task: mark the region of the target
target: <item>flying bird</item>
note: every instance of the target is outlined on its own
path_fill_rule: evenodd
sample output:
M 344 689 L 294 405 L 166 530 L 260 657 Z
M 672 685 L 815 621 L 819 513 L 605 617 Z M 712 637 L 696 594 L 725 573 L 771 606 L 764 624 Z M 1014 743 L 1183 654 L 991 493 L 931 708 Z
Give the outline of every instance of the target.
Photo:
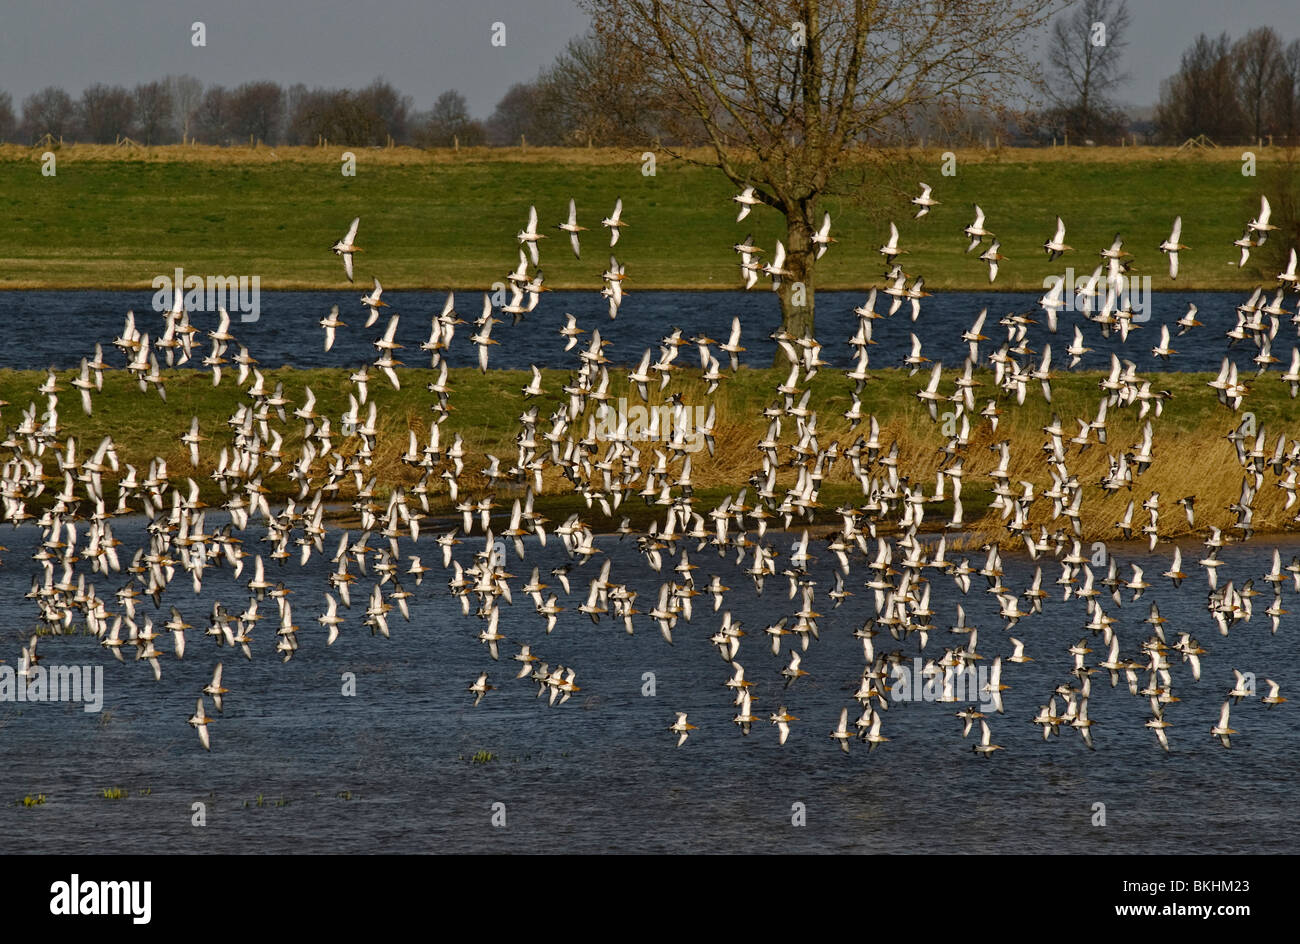
M 353 279 L 353 253 L 364 251 L 360 247 L 355 245 L 355 239 L 359 225 L 359 216 L 351 222 L 350 227 L 346 235 L 331 247 L 331 251 L 343 258 L 346 276 L 350 283 Z
M 923 182 L 919 183 L 922 191 L 920 195 L 911 199 L 910 202 L 920 208 L 915 215 L 913 219 L 919 219 L 925 216 L 933 206 L 939 205 L 939 201 L 932 199 L 931 194 L 931 187 Z
M 610 247 L 613 248 L 617 243 L 620 237 L 621 228 L 629 225 L 620 218 L 623 210 L 623 202 L 620 196 L 616 201 L 615 207 L 610 216 L 602 220 L 602 226 L 606 227 L 610 229 Z
M 1163 241 L 1158 248 L 1161 252 L 1166 253 L 1168 257 L 1170 278 L 1176 280 L 1179 266 L 1179 252 L 1190 248 L 1180 243 L 1182 223 L 1181 216 L 1177 216 L 1174 222 L 1172 230 L 1168 238 Z

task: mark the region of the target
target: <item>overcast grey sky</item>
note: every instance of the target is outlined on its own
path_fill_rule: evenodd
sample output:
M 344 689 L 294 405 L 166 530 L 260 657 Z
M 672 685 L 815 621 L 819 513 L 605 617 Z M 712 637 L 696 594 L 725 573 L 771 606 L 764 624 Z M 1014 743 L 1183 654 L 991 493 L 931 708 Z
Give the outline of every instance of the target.
M 463 91 L 475 116 L 486 117 L 511 84 L 530 79 L 559 53 L 568 39 L 585 31 L 586 19 L 573 0 L 126 0 L 96 4 L 66 0 L 5 0 L 0 18 L 0 88 L 13 94 L 16 109 L 27 95 L 47 85 L 61 85 L 75 96 L 96 80 L 129 86 L 170 73 L 191 73 L 206 83 L 232 84 L 261 79 L 312 86 L 362 87 L 380 75 L 414 98 L 416 108 L 428 108 L 439 93 L 453 87 Z M 1296 0 L 1130 0 L 1131 25 L 1125 63 L 1133 79 L 1118 95 L 1124 102 L 1154 105 L 1161 80 L 1176 70 L 1181 53 L 1199 33 L 1228 31 L 1234 37 L 1257 25 L 1274 25 L 1287 41 L 1300 37 Z M 190 43 L 190 24 L 197 20 L 207 25 L 207 47 L 196 50 Z M 495 20 L 507 24 L 506 47 L 493 47 L 489 40 Z
M 81 0 L 5 0 L 0 6 L 0 87 L 13 95 L 16 109 L 24 97 L 48 85 L 60 85 L 75 95 L 96 81 L 129 86 L 171 73 L 190 73 L 206 83 L 233 85 L 260 79 L 317 86 L 358 88 L 383 75 L 424 109 L 449 87 L 462 90 L 474 115 L 485 118 L 512 83 L 531 79 L 561 51 L 567 40 L 584 32 L 588 20 L 572 0 L 123 0 L 89 4 Z M 191 23 L 206 23 L 207 48 L 191 46 Z M 491 46 L 492 23 L 505 22 L 507 46 Z

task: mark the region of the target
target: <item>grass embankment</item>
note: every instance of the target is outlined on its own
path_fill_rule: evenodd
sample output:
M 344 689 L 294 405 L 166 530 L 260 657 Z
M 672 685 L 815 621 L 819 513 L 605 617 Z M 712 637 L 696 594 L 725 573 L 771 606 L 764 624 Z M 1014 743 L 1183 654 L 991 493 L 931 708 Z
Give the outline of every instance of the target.
M 1161 492 L 1161 535 L 1186 534 L 1189 529 L 1175 499 L 1195 494 L 1198 532 L 1213 524 L 1227 529 L 1235 518 L 1226 506 L 1238 499 L 1242 473 L 1226 434 L 1242 420 L 1219 404 L 1202 374 L 1148 374 L 1152 387 L 1173 393 L 1160 419 L 1153 417 L 1155 462 L 1130 491 L 1107 496 L 1096 486 L 1115 456 L 1141 441 L 1141 425 L 1134 409 L 1111 410 L 1108 446 L 1069 450 L 1068 467 L 1084 485 L 1083 520 L 1086 538 L 1117 538 L 1115 525 L 1130 498 L 1141 504 L 1153 490 Z M 226 421 L 247 398 L 227 373 L 215 389 L 207 372 L 169 371 L 165 404 L 151 391 L 145 395 L 120 371 L 107 372 L 103 392 L 95 394 L 93 416 L 84 416 L 68 371 L 61 375 L 60 435 L 78 437 L 78 460 L 88 457 L 104 435 L 113 435 L 121 459 L 143 473 L 153 456 L 165 458 L 174 485 L 194 476 L 210 505 L 224 500 L 209 474 L 231 436 Z M 1042 457 L 1046 426 L 1056 412 L 1071 436 L 1078 430 L 1073 418 L 1094 419 L 1100 394 L 1095 372 L 1057 376 L 1052 405 L 1045 404 L 1035 385 L 1023 408 L 1002 397 L 1003 416 L 995 434 L 984 420 L 975 424 L 966 460 L 963 497 L 968 525 L 982 538 L 999 534 L 999 518 L 986 516 L 997 453 L 987 447 L 1003 439 L 1011 441 L 1011 482 L 1032 481 L 1038 492 L 1052 484 Z M 484 455 L 493 453 L 507 469 L 515 460 L 519 415 L 535 405 L 539 412 L 539 439 L 560 399 L 567 372 L 544 371 L 544 395 L 527 402 L 520 392 L 532 375 L 521 371 L 475 371 L 451 371 L 453 413 L 441 430 L 444 450 L 459 431 L 467 447 L 461 498 L 488 495 Z M 786 371 L 744 369 L 725 380 L 711 400 L 717 404 L 717 451 L 693 453 L 693 478 L 701 512 L 740 488 L 761 464 L 755 445 L 768 429 L 760 411 L 777 399 L 773 391 Z M 928 375 L 878 369 L 863 395 L 863 410 L 879 417 L 883 448 L 899 442 L 899 469 L 932 495 L 946 436 L 915 397 Z M 400 461 L 413 428 L 422 447 L 428 436 L 433 371 L 405 368 L 400 392 L 384 381 L 371 383 L 371 396 L 379 405 L 380 433 L 373 464 L 381 503 L 394 483 L 414 484 L 418 472 Z M 349 456 L 359 443 L 337 436 L 340 415 L 347 409 L 348 370 L 267 370 L 268 389 L 282 380 L 286 396 L 298 406 L 308 384 L 317 396 L 317 412 L 332 417 L 336 446 Z M 539 509 L 556 521 L 577 510 L 596 529 L 612 529 L 625 514 L 641 527 L 664 512 L 631 494 L 609 520 L 548 467 Z M 852 386 L 839 371 L 821 371 L 812 382 L 812 404 L 819 414 L 819 444 L 824 448 L 836 439 L 846 448 L 868 425 L 851 432 L 841 414 L 849 408 Z M 1268 432 L 1269 453 L 1279 434 L 1298 437 L 1287 387 L 1273 376 L 1260 377 L 1244 406 Z M 42 412 L 45 400 L 34 392 L 44 373 L 0 371 L 4 427 L 16 427 L 20 411 L 34 400 Z M 837 525 L 834 506 L 865 501 L 846 461 L 840 461 L 825 478 L 818 523 Z M 1256 527 L 1261 531 L 1286 529 L 1293 512 L 1282 512 L 1285 495 L 1269 471 L 1257 502 Z M 287 423 L 271 422 L 284 436 L 285 467 L 264 481 L 278 500 L 297 491 L 285 475 L 301 444 L 303 423 L 289 415 Z M 683 371 L 667 392 L 680 392 L 686 404 L 710 403 L 696 371 Z M 205 441 L 195 470 L 179 437 L 197 415 Z M 630 407 L 641 402 L 621 371 L 611 371 L 611 396 L 627 396 Z M 431 512 L 453 514 L 443 481 L 437 480 Z M 950 500 L 926 507 L 929 522 L 946 521 L 952 512 Z M 1030 520 L 1048 522 L 1051 501 L 1039 499 Z M 497 486 L 503 514 L 519 488 Z M 792 419 L 782 426 L 782 444 L 793 445 L 797 436 Z M 656 442 L 641 443 L 643 462 L 653 464 Z M 356 494 L 350 475 L 339 496 L 344 501 Z M 58 472 L 53 453 L 45 455 L 46 472 Z M 581 439 L 587 424 L 579 421 L 568 435 Z M 786 468 L 778 481 L 793 484 L 793 471 Z M 1147 520 L 1140 508 L 1133 519 L 1138 528 Z M 110 506 L 117 499 L 114 488 L 105 487 Z M 992 394 L 980 388 L 979 407 Z M 941 389 L 952 390 L 950 374 Z
M 736 288 L 740 285 L 732 245 L 750 232 L 769 253 L 784 229 L 776 213 L 763 207 L 736 224 L 733 187 L 719 173 L 658 154 L 655 176 L 645 176 L 640 152 L 562 149 L 433 151 L 356 149 L 356 177 L 342 176 L 341 148 L 229 149 L 181 146 L 132 149 L 74 145 L 57 151 L 56 177 L 42 176 L 41 151 L 6 145 L 0 148 L 0 207 L 7 223 L 0 241 L 0 288 L 141 288 L 180 265 L 191 275 L 259 275 L 262 288 L 332 289 L 346 286 L 340 261 L 327 250 L 360 215 L 358 281 L 377 275 L 390 288 L 484 288 L 512 269 L 528 206 L 535 203 L 548 238 L 542 244 L 543 269 L 551 287 L 598 288 L 609 245 L 599 222 L 622 196 L 628 225 L 617 252 L 627 268 L 629 290 Z M 941 175 L 942 149 L 899 151 L 883 163 L 850 165 L 825 201 L 838 243 L 816 266 L 819 288 L 855 289 L 879 282 L 881 247 L 892 218 L 900 227 L 907 271 L 925 276 L 929 289 L 988 289 L 987 268 L 965 249 L 962 229 L 973 220 L 972 203 L 980 202 L 1006 256 L 995 288 L 1033 291 L 1068 265 L 1089 272 L 1118 231 L 1136 257 L 1135 274 L 1152 276 L 1154 288 L 1247 290 L 1279 272 L 1273 257 L 1287 247 L 1268 245 L 1239 270 L 1231 243 L 1258 211 L 1260 194 L 1277 190 L 1282 175 L 1296 172 L 1281 150 L 1259 149 L 1259 177 L 1244 177 L 1238 151 L 1189 152 L 1150 148 L 958 150 L 955 177 Z M 1182 269 L 1175 284 L 1157 247 L 1178 215 L 1184 219 Z M 569 197 L 575 197 L 586 233 L 580 262 L 553 225 L 566 217 Z M 1049 265 L 1041 248 L 1059 213 L 1067 222 L 1067 242 L 1078 250 Z M 929 182 L 941 204 L 920 221 L 911 219 L 917 179 Z

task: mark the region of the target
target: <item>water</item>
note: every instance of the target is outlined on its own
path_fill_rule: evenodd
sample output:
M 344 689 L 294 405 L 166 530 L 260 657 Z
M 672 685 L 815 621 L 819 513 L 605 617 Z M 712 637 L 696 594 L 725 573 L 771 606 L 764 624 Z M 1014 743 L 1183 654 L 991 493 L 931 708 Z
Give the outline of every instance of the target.
M 717 572 L 732 589 L 724 605 L 747 629 L 738 658 L 756 685 L 756 713 L 765 717 L 783 703 L 799 718 L 783 748 L 766 719 L 741 737 L 725 683 L 731 673 L 707 639 L 721 620 L 700 596 L 692 623 L 678 622 L 671 648 L 643 616 L 634 635 L 575 611 L 598 564 L 573 569 L 573 594 L 550 637 L 525 596 L 504 608 L 502 661 L 493 664 L 442 578 L 431 575 L 415 591 L 409 624 L 394 609 L 391 640 L 367 634 L 356 602 L 338 643 L 327 648 L 318 625 L 325 564 L 270 569 L 291 584 L 302 649 L 285 665 L 272 655 L 274 604 L 264 602 L 252 662 L 201 635 L 212 600 L 245 601 L 249 593 L 225 571 L 210 571 L 199 596 L 177 583 L 169 596 L 194 626 L 184 661 L 166 657 L 159 683 L 144 663 L 117 664 L 90 636 L 47 636 L 38 644 L 45 663 L 105 665 L 104 712 L 92 715 L 76 705 L 0 703 L 6 763 L 0 777 L 0 823 L 13 849 L 42 848 L 56 836 L 60 851 L 392 852 L 397 851 L 628 851 L 1251 852 L 1297 851 L 1291 816 L 1299 766 L 1292 704 L 1270 709 L 1250 698 L 1233 710 L 1234 746 L 1226 751 L 1208 732 L 1239 667 L 1278 680 L 1285 695 L 1298 687 L 1294 616 L 1273 636 L 1262 613 L 1221 638 L 1203 610 L 1203 584 L 1190 579 L 1179 592 L 1155 577 L 1168 560 L 1134 545 L 1117 550 L 1123 563 L 1137 562 L 1158 586 L 1137 604 L 1105 602 L 1127 656 L 1137 656 L 1149 599 L 1158 602 L 1170 628 L 1193 630 L 1208 650 L 1199 684 L 1175 658 L 1169 756 L 1145 727 L 1147 702 L 1094 677 L 1095 753 L 1070 730 L 1046 744 L 1029 720 L 1054 686 L 1069 680 L 1067 647 L 1086 634 L 1083 604 L 1056 600 L 1014 630 L 1036 662 L 1005 666 L 1005 716 L 992 715 L 993 740 L 1007 748 L 987 761 L 975 757 L 950 704 L 896 703 L 886 713 L 883 732 L 893 739 L 870 753 L 858 741 L 844 757 L 828 737 L 842 707 L 850 707 L 862 663 L 861 643 L 850 635 L 863 620 L 869 591 L 826 613 L 802 666 L 811 674 L 783 691 L 779 672 L 789 656 L 774 657 L 760 630 L 779 615 L 795 611 L 783 580 L 768 580 L 761 597 L 729 558 L 695 555 L 700 581 Z M 963 599 L 950 579 L 934 577 L 932 657 L 956 638 L 946 634 L 959 600 L 981 632 L 979 650 L 990 656 L 1011 650 L 981 577 Z M 548 662 L 575 667 L 582 691 L 566 704 L 548 707 L 532 682 L 513 679 L 520 641 Z M 22 567 L 0 570 L 0 607 L 11 665 L 31 619 Z M 216 661 L 225 663 L 226 711 L 211 725 L 212 753 L 203 752 L 186 720 Z M 597 539 L 613 561 L 611 578 L 636 588 L 644 611 L 659 585 L 627 541 Z M 1239 581 L 1267 570 L 1269 546 L 1241 547 L 1222 577 Z M 526 552 L 544 573 L 564 559 L 554 540 Z M 678 710 L 700 727 L 680 750 L 667 729 Z M 1006 583 L 1023 589 L 1033 570 L 1028 560 L 1008 556 Z M 32 552 L 35 531 L 25 527 L 8 540 L 13 564 Z M 466 688 L 485 667 L 496 689 L 476 708 Z M 128 545 L 138 541 L 144 522 L 130 519 L 117 529 Z M 831 584 L 829 555 L 811 567 L 821 589 Z M 505 803 L 506 828 L 491 827 L 494 803 Z M 14 802 L 42 791 L 46 804 L 25 809 Z M 1091 826 L 1097 803 L 1104 803 L 1108 829 Z M 191 826 L 195 802 L 204 804 L 207 827 Z M 791 827 L 796 803 L 804 804 L 807 827 Z M 130 797 L 106 801 L 100 791 L 116 785 Z M 355 697 L 341 694 L 348 672 L 355 673 Z M 654 697 L 643 696 L 647 673 L 654 673 Z M 480 749 L 496 755 L 486 764 L 471 761 Z M 467 564 L 477 544 L 456 553 Z M 878 650 L 900 647 L 883 635 Z
M 1055 686 L 1070 680 L 1067 647 L 1086 634 L 1084 605 L 1055 599 L 1012 631 L 1037 661 L 1005 667 L 1005 714 L 990 718 L 995 742 L 1006 748 L 987 761 L 974 756 L 951 704 L 893 704 L 883 722 L 889 742 L 870 753 L 857 741 L 845 757 L 827 736 L 857 686 L 862 644 L 851 635 L 872 607 L 859 564 L 848 584 L 858 595 L 831 609 L 832 555 L 814 562 L 821 635 L 804 656 L 805 677 L 783 690 L 781 675 L 791 641 L 774 657 L 761 629 L 800 605 L 786 597 L 786 581 L 769 579 L 760 597 L 729 555 L 693 554 L 700 585 L 716 572 L 732 589 L 724 605 L 747 629 L 738 658 L 756 684 L 755 711 L 764 718 L 783 703 L 799 718 L 785 746 L 765 719 L 741 737 L 725 683 L 731 672 L 708 640 L 721 621 L 704 595 L 669 647 L 646 616 L 637 617 L 635 636 L 576 612 L 598 563 L 574 569 L 573 594 L 550 637 L 522 593 L 502 612 L 502 661 L 493 664 L 438 569 L 416 588 L 409 622 L 391 612 L 392 638 L 372 637 L 361 623 L 368 580 L 359 580 L 341 639 L 329 648 L 319 624 L 327 566 L 320 556 L 269 570 L 289 585 L 302 648 L 287 665 L 274 657 L 274 602 L 263 602 L 252 661 L 202 635 L 214 600 L 242 610 L 248 576 L 211 568 L 198 595 L 180 573 L 161 610 L 140 604 L 161 625 L 174 603 L 192 625 L 185 660 L 165 656 L 160 683 L 144 663 L 118 663 L 91 636 L 45 636 L 38 645 L 44 663 L 104 667 L 104 710 L 89 714 L 79 705 L 0 702 L 0 825 L 13 851 L 148 852 L 644 851 L 649 852 L 1295 852 L 1300 845 L 1290 820 L 1297 794 L 1297 617 L 1289 613 L 1274 636 L 1258 597 L 1255 618 L 1220 637 L 1207 613 L 1201 572 L 1176 591 L 1157 576 L 1169 559 L 1130 545 L 1114 552 L 1143 567 L 1156 587 L 1137 603 L 1104 601 L 1128 658 L 1137 657 L 1149 601 L 1157 600 L 1172 632 L 1190 630 L 1209 651 L 1199 683 L 1175 657 L 1169 755 L 1144 726 L 1148 704 L 1097 674 L 1090 704 L 1097 750 L 1089 751 L 1071 730 L 1045 744 L 1030 720 Z M 777 310 L 770 293 L 646 293 L 633 293 L 613 323 L 594 293 L 553 293 L 522 326 L 498 325 L 492 365 L 566 367 L 577 362 L 555 332 L 567 310 L 614 342 L 608 354 L 617 363 L 633 362 L 671 326 L 718 335 L 739 314 L 750 364 L 770 365 Z M 143 330 L 158 324 L 146 293 L 0 293 L 10 343 L 0 350 L 3 367 L 67 367 L 120 331 L 124 310 L 135 307 Z M 266 292 L 259 321 L 232 327 L 263 365 L 346 366 L 374 356 L 352 294 Z M 957 365 L 965 351 L 953 338 L 987 304 L 991 318 L 1033 307 L 1033 296 L 970 294 L 928 298 L 916 326 L 902 314 L 878 324 L 872 366 L 886 366 L 916 329 L 930 357 Z M 1157 295 L 1155 318 L 1122 349 L 1148 371 L 1158 325 L 1197 303 L 1206 326 L 1181 341 L 1170 369 L 1215 370 L 1237 295 Z M 27 593 L 39 534 L 29 526 L 9 532 L 0 575 L 0 655 L 13 667 L 37 617 Z M 962 601 L 988 659 L 1011 649 L 982 577 L 964 598 L 948 578 L 932 575 L 935 625 L 927 656 L 958 640 L 945 632 Z M 1210 734 L 1235 668 L 1277 680 L 1296 702 L 1269 710 L 1254 697 L 1232 710 L 1233 747 L 1226 751 Z M 512 657 L 526 641 L 543 660 L 576 668 L 580 694 L 549 708 L 530 681 L 515 681 Z M 632 542 L 604 536 L 596 542 L 612 561 L 612 579 L 637 589 L 640 611 L 650 610 L 662 578 L 645 568 Z M 857 295 L 821 293 L 817 321 L 828 359 L 844 365 Z M 203 752 L 187 720 L 218 659 L 225 664 L 226 705 L 211 727 L 212 752 Z M 392 293 L 409 361 L 443 295 Z M 1259 578 L 1268 567 L 1271 543 L 1229 548 L 1220 580 Z M 353 320 L 327 356 L 316 323 L 336 301 Z M 555 539 L 508 566 L 520 577 L 564 562 Z M 1033 563 L 1007 554 L 1005 582 L 1015 591 L 1028 585 Z M 1091 327 L 1084 368 L 1104 367 L 1111 349 Z M 679 710 L 700 727 L 680 750 L 667 728 Z M 126 550 L 140 545 L 146 522 L 137 518 L 114 522 Z M 466 687 L 486 668 L 496 689 L 476 708 Z M 466 332 L 449 355 L 458 367 L 474 362 Z M 437 556 L 427 535 L 414 550 L 430 565 Z M 1055 346 L 1065 347 L 1075 316 L 1066 314 Z M 264 529 L 256 521 L 244 538 L 254 552 Z M 876 649 L 918 650 L 882 635 Z M 95 580 L 105 598 L 126 580 Z M 465 293 L 458 307 L 472 317 L 479 300 Z M 464 564 L 481 545 L 476 542 L 456 548 Z M 1043 584 L 1050 589 L 1060 568 L 1048 562 Z M 39 793 L 47 802 L 27 809 L 20 800 Z M 1283 559 L 1300 552 L 1300 543 L 1286 539 Z M 129 791 L 123 800 L 102 798 L 114 786 Z M 1288 584 L 1286 608 L 1300 611 Z
M 725 340 L 732 317 L 741 317 L 744 364 L 770 367 L 776 347 L 768 337 L 780 324 L 779 304 L 771 291 L 748 292 L 630 292 L 616 320 L 609 320 L 606 303 L 594 292 L 545 292 L 537 309 L 519 325 L 499 324 L 492 335 L 503 342 L 491 350 L 491 366 L 512 369 L 577 367 L 576 351 L 564 352 L 565 340 L 557 333 L 571 312 L 586 332 L 597 328 L 610 344 L 606 354 L 614 364 L 633 364 L 675 326 L 687 340 L 702 332 Z M 1193 292 L 1154 294 L 1151 317 L 1123 343 L 1114 332 L 1108 340 L 1078 313 L 1062 312 L 1057 336 L 1050 335 L 1045 322 L 1030 327 L 1028 342 L 1036 352 L 1051 343 L 1054 369 L 1064 369 L 1075 324 L 1083 326 L 1087 352 L 1077 370 L 1107 370 L 1112 352 L 1135 361 L 1140 371 L 1218 371 L 1225 349 L 1224 333 L 1236 324 L 1235 308 L 1247 300 L 1245 294 Z M 156 337 L 163 325 L 149 292 L 0 292 L 0 318 L 10 342 L 0 349 L 0 368 L 74 368 L 101 338 L 111 364 L 121 360 L 106 342 L 119 335 L 127 309 L 136 311 L 138 328 Z M 382 334 L 388 316 L 367 330 L 359 290 L 348 292 L 262 292 L 258 320 L 243 324 L 236 315 L 231 331 L 266 366 L 290 365 L 298 368 L 354 366 L 375 358 L 372 342 Z M 871 367 L 898 366 L 909 347 L 909 332 L 917 333 L 927 357 L 958 368 L 968 353 L 960 337 L 983 308 L 989 309 L 980 356 L 991 354 L 1007 335 L 997 320 L 1008 313 L 1034 313 L 1040 293 L 940 293 L 923 301 L 920 318 L 913 324 L 906 306 L 893 317 L 876 321 Z M 845 343 L 857 328 L 853 309 L 865 301 L 864 293 L 824 292 L 817 294 L 817 336 L 825 346 L 821 356 L 835 366 L 851 366 L 851 352 Z M 442 310 L 446 293 L 385 292 L 384 297 L 402 317 L 396 338 L 405 347 L 398 355 L 410 365 L 428 364 L 417 346 L 428 338 L 431 318 Z M 1165 364 L 1149 352 L 1159 341 L 1159 326 L 1181 318 L 1193 303 L 1203 326 L 1172 342 L 1177 353 Z M 460 328 L 447 359 L 454 368 L 477 365 L 471 326 Z M 336 303 L 348 327 L 339 329 L 333 350 L 323 351 L 323 330 L 317 324 Z M 457 309 L 467 321 L 478 317 L 483 300 L 480 293 L 457 292 Z M 1286 363 L 1293 334 L 1287 322 L 1274 342 L 1274 355 Z M 1229 352 L 1242 369 L 1253 370 L 1254 344 L 1243 344 Z M 191 322 L 205 331 L 216 326 L 216 313 L 193 313 Z M 683 350 L 683 363 L 697 364 L 694 348 Z M 881 295 L 877 311 L 888 311 L 889 297 Z

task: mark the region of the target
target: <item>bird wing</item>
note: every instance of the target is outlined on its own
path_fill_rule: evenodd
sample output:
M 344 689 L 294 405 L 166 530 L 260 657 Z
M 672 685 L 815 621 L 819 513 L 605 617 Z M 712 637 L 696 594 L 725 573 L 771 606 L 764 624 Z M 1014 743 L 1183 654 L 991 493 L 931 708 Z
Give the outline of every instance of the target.
M 932 373 L 926 391 L 932 393 L 936 392 L 941 378 L 942 362 L 936 362 L 932 368 Z

